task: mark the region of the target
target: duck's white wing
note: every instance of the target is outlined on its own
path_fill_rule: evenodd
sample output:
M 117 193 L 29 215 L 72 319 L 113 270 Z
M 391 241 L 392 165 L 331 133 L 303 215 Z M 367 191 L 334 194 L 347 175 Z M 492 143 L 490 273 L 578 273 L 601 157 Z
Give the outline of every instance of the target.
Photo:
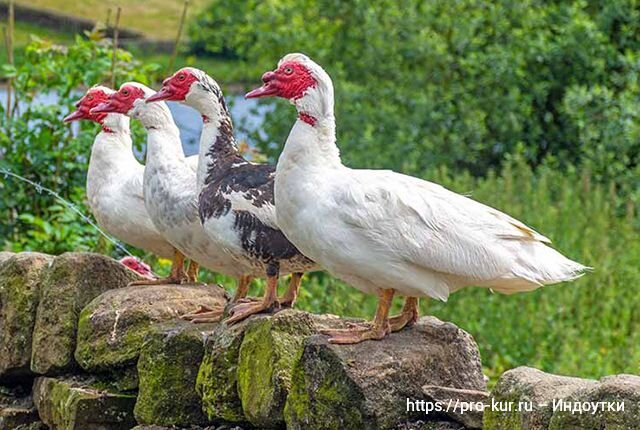
M 352 181 L 338 193 L 337 202 L 343 222 L 366 239 L 371 246 L 384 250 L 392 258 L 467 284 L 490 286 L 510 292 L 575 278 L 584 267 L 571 261 L 544 244 L 550 241 L 524 224 L 501 212 L 429 182 L 389 171 L 352 170 Z

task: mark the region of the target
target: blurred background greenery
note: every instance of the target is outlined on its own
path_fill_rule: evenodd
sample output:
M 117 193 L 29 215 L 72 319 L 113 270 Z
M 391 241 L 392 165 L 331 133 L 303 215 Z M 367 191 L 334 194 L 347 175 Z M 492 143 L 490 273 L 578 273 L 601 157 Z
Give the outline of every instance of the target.
M 268 0 L 264 1 L 200 0 L 191 5 L 186 34 L 174 68 L 192 64 L 211 73 L 230 95 L 257 84 L 262 73 L 273 68 L 283 53 L 305 51 L 329 72 L 335 83 L 338 140 L 345 163 L 353 167 L 388 168 L 433 180 L 517 217 L 552 239 L 557 249 L 596 270 L 576 282 L 549 287 L 527 294 L 504 296 L 471 287 L 455 294 L 447 303 L 423 303 L 423 311 L 453 322 L 473 334 L 479 344 L 486 373 L 494 380 L 503 370 L 524 364 L 552 372 L 592 377 L 621 372 L 640 373 L 640 252 L 638 207 L 640 202 L 640 132 L 638 77 L 640 65 L 640 5 L 633 0 L 591 1 L 390 1 Z M 3 66 L 4 78 L 11 77 L 20 105 L 7 116 L 3 105 L 0 122 L 0 165 L 55 190 L 88 212 L 84 204 L 84 184 L 89 147 L 98 127 L 83 123 L 78 131 L 60 122 L 83 87 L 111 80 L 111 40 L 97 31 L 77 35 L 45 29 L 28 22 L 18 22 L 14 33 L 16 64 Z M 76 215 L 34 188 L 5 177 L 0 184 L 1 248 L 59 253 L 70 250 L 92 250 L 117 256 L 117 251 Z M 320 272 L 307 278 L 298 305 L 307 310 L 370 318 L 376 300 Z M 181 9 L 175 2 L 157 0 L 143 7 L 123 7 L 121 23 L 154 39 L 175 38 Z M 133 47 L 118 51 L 117 82 L 133 79 L 152 84 L 165 76 L 170 53 Z M 294 119 L 293 108 L 283 101 L 268 100 L 278 108 L 268 111 L 262 129 L 250 132 L 250 142 L 274 163 Z M 87 17 L 105 16 L 112 3 L 39 0 L 32 5 Z M 36 100 L 37 94 L 56 93 L 59 103 L 44 105 Z M 142 151 L 145 134 L 135 126 L 135 142 Z M 138 252 L 162 272 L 167 264 Z M 203 272 L 207 279 L 231 283 Z

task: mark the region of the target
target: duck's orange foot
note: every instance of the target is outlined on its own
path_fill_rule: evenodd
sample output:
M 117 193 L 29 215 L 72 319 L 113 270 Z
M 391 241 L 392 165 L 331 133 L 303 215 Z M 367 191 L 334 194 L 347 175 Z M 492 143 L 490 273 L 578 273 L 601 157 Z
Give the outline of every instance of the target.
M 389 333 L 389 329 L 384 327 L 378 327 L 368 324 L 353 324 L 352 327 L 344 329 L 333 329 L 321 330 L 322 334 L 329 336 L 328 343 L 337 344 L 356 344 L 368 340 L 381 340 Z
M 236 323 L 245 319 L 252 315 L 260 313 L 270 312 L 279 307 L 278 301 L 275 301 L 270 303 L 263 300 L 257 302 L 253 301 L 239 303 L 231 308 L 229 314 L 231 315 L 224 322 L 230 325 Z

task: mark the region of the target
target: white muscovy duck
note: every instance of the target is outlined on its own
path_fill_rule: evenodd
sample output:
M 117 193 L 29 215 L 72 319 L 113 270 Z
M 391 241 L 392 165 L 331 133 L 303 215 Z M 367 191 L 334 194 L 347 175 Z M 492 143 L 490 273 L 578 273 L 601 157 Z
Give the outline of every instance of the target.
M 140 83 L 130 82 L 122 85 L 118 91 L 110 96 L 108 101 L 92 109 L 92 113 L 109 112 L 117 112 L 141 121 L 147 132 L 147 155 L 143 181 L 145 206 L 154 224 L 165 238 L 188 258 L 213 271 L 243 279 L 244 274 L 241 267 L 226 253 L 207 237 L 200 222 L 198 214 L 196 172 L 192 164 L 187 161 L 182 148 L 179 131 L 165 102 L 145 103 L 146 99 L 156 92 Z M 222 309 L 207 309 L 203 307 L 197 314 L 202 318 L 219 318 Z
M 144 166 L 140 164 L 134 156 L 129 126 L 129 118 L 119 113 L 90 113 L 91 109 L 106 101 L 116 91 L 103 86 L 93 86 L 76 104 L 76 110 L 64 118 L 65 122 L 80 120 L 91 120 L 101 125 L 102 129 L 96 136 L 93 142 L 87 175 L 86 192 L 88 204 L 99 226 L 108 233 L 125 243 L 152 253 L 163 258 L 173 259 L 172 275 L 176 278 L 185 277 L 181 255 L 158 231 L 151 220 L 144 205 L 143 190 L 143 178 Z M 131 257 L 122 263 L 133 269 Z M 146 280 L 132 283 L 135 285 L 148 283 Z
M 277 306 L 294 306 L 303 272 L 317 270 L 317 265 L 303 255 L 285 237 L 276 224 L 273 191 L 275 166 L 251 163 L 243 157 L 236 146 L 231 118 L 221 90 L 216 81 L 201 70 L 188 67 L 180 70 L 165 80 L 160 91 L 147 99 L 147 102 L 166 100 L 179 101 L 197 110 L 202 116 L 204 123 L 200 143 L 200 155 L 198 171 L 199 197 L 199 212 L 202 223 L 211 240 L 220 248 L 225 250 L 244 270 L 245 274 L 255 277 L 267 276 L 267 286 L 262 300 L 240 303 L 232 308 L 227 323 L 234 323 L 260 312 L 268 311 Z M 292 273 L 288 289 L 282 298 L 277 298 L 277 284 L 279 275 Z
M 332 343 L 355 343 L 369 339 L 379 339 L 416 321 L 418 314 L 418 297 L 431 297 L 446 301 L 450 293 L 466 286 L 482 286 L 506 294 L 533 290 L 541 286 L 576 279 L 588 268 L 565 257 L 547 245 L 549 240 L 517 220 L 497 210 L 450 191 L 436 184 L 391 171 L 350 169 L 342 164 L 335 138 L 333 85 L 329 76 L 320 66 L 303 54 L 288 54 L 280 61 L 276 70 L 263 74 L 263 86 L 248 93 L 246 97 L 278 96 L 290 100 L 297 110 L 298 118 L 290 132 L 276 169 L 275 194 L 277 222 L 284 233 L 301 251 L 339 278 L 364 292 L 379 295 L 378 309 L 372 323 L 362 327 L 326 331 Z M 395 292 L 407 297 L 402 313 L 398 317 L 388 318 L 389 308 Z

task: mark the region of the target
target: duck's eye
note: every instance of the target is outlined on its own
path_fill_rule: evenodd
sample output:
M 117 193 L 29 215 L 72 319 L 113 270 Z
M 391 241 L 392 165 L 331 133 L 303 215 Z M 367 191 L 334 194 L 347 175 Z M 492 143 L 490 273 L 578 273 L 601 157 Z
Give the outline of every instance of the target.
M 122 93 L 124 96 L 129 96 L 129 90 L 125 89 L 124 90 L 123 88 Z
M 90 102 L 91 101 L 94 99 L 94 96 L 92 95 L 88 95 L 87 98 Z
M 288 75 L 292 74 L 293 72 L 293 68 L 291 67 L 287 67 L 284 69 L 284 73 Z
M 178 78 L 180 81 L 184 81 L 186 79 L 186 75 L 184 74 L 180 74 L 178 77 Z

